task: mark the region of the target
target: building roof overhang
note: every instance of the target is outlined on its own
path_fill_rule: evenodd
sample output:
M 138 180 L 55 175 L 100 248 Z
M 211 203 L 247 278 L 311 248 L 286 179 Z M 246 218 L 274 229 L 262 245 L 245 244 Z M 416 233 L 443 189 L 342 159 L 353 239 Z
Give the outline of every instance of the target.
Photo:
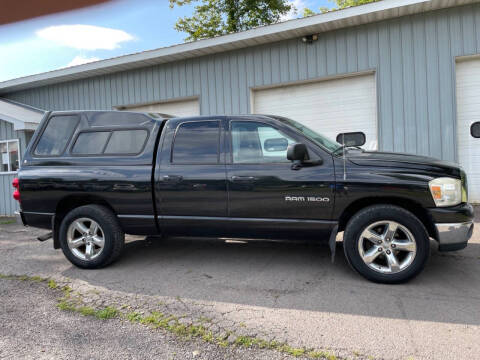
M 85 78 L 181 60 L 274 42 L 354 26 L 445 8 L 464 5 L 479 2 L 480 0 L 384 0 L 381 1 L 293 20 L 217 37 L 160 48 L 98 61 L 0 82 L 0 94 Z
M 14 130 L 35 130 L 38 125 L 42 119 L 44 114 L 44 111 L 33 107 L 9 100 L 4 99 L 0 99 L 0 120 L 4 120 L 14 125 Z

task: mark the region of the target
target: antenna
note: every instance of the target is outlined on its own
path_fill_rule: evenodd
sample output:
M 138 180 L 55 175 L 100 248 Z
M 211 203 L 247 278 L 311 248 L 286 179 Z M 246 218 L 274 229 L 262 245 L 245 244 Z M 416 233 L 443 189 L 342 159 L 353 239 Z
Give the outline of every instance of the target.
M 343 170 L 344 175 L 343 180 L 346 181 L 346 159 L 345 154 L 346 156 L 345 142 L 345 138 L 344 140 L 345 133 L 342 133 L 342 137 L 343 153 Z

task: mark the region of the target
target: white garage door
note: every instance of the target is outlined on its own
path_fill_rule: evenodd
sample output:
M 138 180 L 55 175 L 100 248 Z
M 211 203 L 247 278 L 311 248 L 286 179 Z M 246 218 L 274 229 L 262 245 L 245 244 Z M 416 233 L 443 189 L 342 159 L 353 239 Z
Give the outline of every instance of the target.
M 339 133 L 350 132 L 363 132 L 366 137 L 365 149 L 377 149 L 376 89 L 374 74 L 368 75 L 354 76 L 345 78 L 266 89 L 255 90 L 253 94 L 253 112 L 259 114 L 267 114 L 284 116 L 298 121 L 310 128 L 334 140 Z
M 480 59 L 458 62 L 456 66 L 457 106 L 457 136 L 458 156 L 459 162 L 465 170 L 468 178 L 469 196 L 469 201 L 473 202 L 480 203 L 480 138 L 472 137 L 471 130 L 473 124 L 480 121 Z
M 155 112 L 172 115 L 176 117 L 182 117 L 195 116 L 200 115 L 200 108 L 198 99 L 189 99 L 185 100 L 173 101 L 145 105 L 128 107 L 122 110 L 146 112 Z

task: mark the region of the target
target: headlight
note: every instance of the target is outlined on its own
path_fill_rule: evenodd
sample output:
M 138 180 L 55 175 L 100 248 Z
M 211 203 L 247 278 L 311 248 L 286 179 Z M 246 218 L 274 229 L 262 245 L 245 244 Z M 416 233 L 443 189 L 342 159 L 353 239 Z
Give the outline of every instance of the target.
M 442 207 L 458 205 L 462 202 L 462 187 L 461 180 L 452 178 L 445 177 L 443 178 L 437 178 L 429 182 L 429 186 L 432 196 L 437 207 Z

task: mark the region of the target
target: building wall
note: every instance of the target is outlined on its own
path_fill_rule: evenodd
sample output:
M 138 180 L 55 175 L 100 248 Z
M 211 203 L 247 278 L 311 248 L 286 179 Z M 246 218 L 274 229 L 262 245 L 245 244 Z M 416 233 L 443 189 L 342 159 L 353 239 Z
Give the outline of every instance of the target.
M 12 198 L 13 192 L 12 181 L 16 175 L 9 173 L 0 173 L 0 216 L 7 215 L 12 215 L 18 208 L 18 203 Z M 15 131 L 12 124 L 6 121 L 0 119 L 0 140 L 6 140 L 19 139 L 20 155 L 22 157 L 25 151 L 27 144 L 26 132 L 22 130 L 18 131 Z
M 81 109 L 111 109 L 115 106 L 147 103 L 182 97 L 199 96 L 201 114 L 249 113 L 251 88 L 312 79 L 329 77 L 370 70 L 376 70 L 379 135 L 380 150 L 407 152 L 434 156 L 449 160 L 456 160 L 455 57 L 480 53 L 480 3 L 359 26 L 320 34 L 319 40 L 311 44 L 303 44 L 300 38 L 172 63 L 69 82 L 8 94 L 8 98 L 48 110 Z

